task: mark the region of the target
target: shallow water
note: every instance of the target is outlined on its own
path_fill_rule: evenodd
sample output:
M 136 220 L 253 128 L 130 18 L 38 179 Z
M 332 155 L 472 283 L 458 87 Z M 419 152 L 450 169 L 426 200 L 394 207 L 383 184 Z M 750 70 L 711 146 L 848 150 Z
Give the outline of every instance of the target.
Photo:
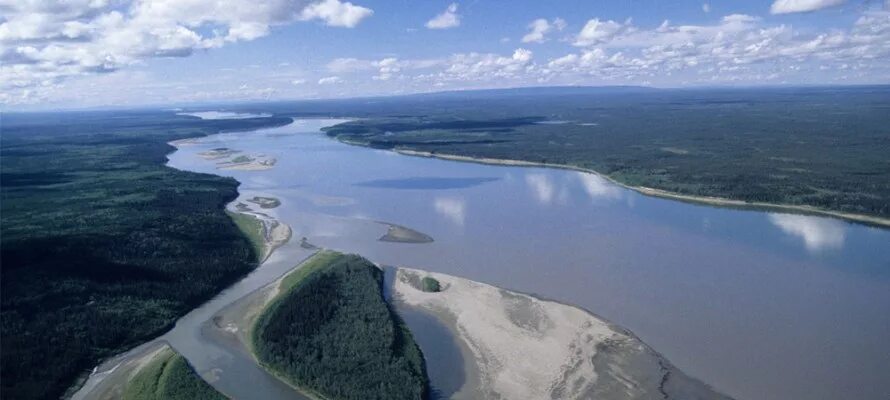
M 820 217 L 715 208 L 644 196 L 611 184 L 595 175 L 555 169 L 494 166 L 414 157 L 342 144 L 317 132 L 333 120 L 300 120 L 289 126 L 253 132 L 214 135 L 169 155 L 171 167 L 234 177 L 241 182 L 241 199 L 263 196 L 279 197 L 282 206 L 267 211 L 294 228 L 294 239 L 247 280 L 280 275 L 307 254 L 296 245 L 302 236 L 319 246 L 361 254 L 380 264 L 410 266 L 451 274 L 580 306 L 631 330 L 684 371 L 739 399 L 879 399 L 890 393 L 890 286 L 890 231 Z M 216 386 L 239 398 L 261 398 L 263 371 L 251 371 L 243 354 L 240 359 L 202 334 L 201 324 L 218 309 L 251 290 L 243 281 L 180 322 L 168 339 L 203 374 L 221 368 Z M 228 147 L 279 159 L 274 168 L 266 171 L 221 170 L 195 153 L 218 147 Z M 432 244 L 408 244 L 377 241 L 387 228 L 376 220 L 410 227 L 434 237 Z M 240 397 L 234 391 L 247 385 L 254 396 Z

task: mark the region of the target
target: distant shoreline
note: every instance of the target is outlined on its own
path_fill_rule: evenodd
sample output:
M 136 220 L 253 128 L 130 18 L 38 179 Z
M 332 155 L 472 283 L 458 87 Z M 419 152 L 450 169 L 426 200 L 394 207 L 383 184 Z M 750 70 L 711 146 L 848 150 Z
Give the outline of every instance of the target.
M 633 186 L 620 182 L 609 176 L 591 169 L 568 165 L 508 159 L 485 158 L 436 153 L 406 149 L 394 148 L 394 152 L 408 156 L 432 158 L 454 161 L 493 165 L 527 167 L 542 167 L 569 170 L 590 173 L 601 177 L 618 186 L 649 196 L 700 204 L 723 207 L 755 210 L 760 209 L 787 211 L 833 217 L 844 220 L 882 228 L 890 228 L 890 219 L 862 214 L 850 213 L 828 210 L 806 205 L 798 205 L 782 204 L 736 200 L 718 197 L 689 195 L 641 186 Z M 339 139 L 344 143 L 366 147 L 363 143 Z

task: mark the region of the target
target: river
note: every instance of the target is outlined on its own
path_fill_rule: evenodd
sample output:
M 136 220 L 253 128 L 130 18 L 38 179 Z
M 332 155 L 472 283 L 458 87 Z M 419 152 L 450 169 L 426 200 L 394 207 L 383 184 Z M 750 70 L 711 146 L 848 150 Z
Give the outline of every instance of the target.
M 231 176 L 240 181 L 240 202 L 258 195 L 279 198 L 281 206 L 265 211 L 293 228 L 294 238 L 248 277 L 179 321 L 174 329 L 164 337 L 223 392 L 237 398 L 292 398 L 291 390 L 255 366 L 249 356 L 230 349 L 206 327 L 208 319 L 221 308 L 281 275 L 310 253 L 297 245 L 302 237 L 319 246 L 360 254 L 383 265 L 408 266 L 446 273 L 579 306 L 627 328 L 685 372 L 738 399 L 880 399 L 890 391 L 890 231 L 823 217 L 710 207 L 650 197 L 614 185 L 593 174 L 546 168 L 494 166 L 409 156 L 339 143 L 318 132 L 338 120 L 297 120 L 288 126 L 251 132 L 224 133 L 203 138 L 169 155 L 169 165 L 177 169 Z M 216 162 L 199 157 L 198 153 L 222 146 L 278 160 L 272 169 L 258 171 L 218 169 Z M 378 241 L 388 228 L 379 221 L 406 226 L 432 236 L 433 243 L 413 244 Z

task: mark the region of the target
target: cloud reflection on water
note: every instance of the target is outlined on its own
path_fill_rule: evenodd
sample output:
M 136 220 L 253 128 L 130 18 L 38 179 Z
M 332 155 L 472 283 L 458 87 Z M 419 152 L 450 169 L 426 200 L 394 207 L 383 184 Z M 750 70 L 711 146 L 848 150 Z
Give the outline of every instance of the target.
M 451 221 L 456 225 L 463 226 L 465 221 L 465 213 L 466 207 L 465 200 L 460 198 L 440 197 L 434 198 L 434 207 L 437 212 Z
M 780 214 L 772 213 L 768 216 L 771 223 L 778 226 L 784 233 L 801 238 L 805 246 L 809 251 L 818 251 L 830 249 L 839 249 L 843 247 L 846 234 L 846 228 L 842 222 L 826 218 L 788 214 Z
M 586 192 L 591 198 L 592 200 L 603 199 L 618 199 L 622 197 L 622 189 L 611 183 L 605 179 L 595 174 L 578 171 L 576 175 L 580 181 Z
M 549 176 L 542 173 L 530 173 L 525 176 L 526 182 L 533 192 L 539 203 L 546 205 L 550 204 L 553 199 L 555 191 L 554 185 Z

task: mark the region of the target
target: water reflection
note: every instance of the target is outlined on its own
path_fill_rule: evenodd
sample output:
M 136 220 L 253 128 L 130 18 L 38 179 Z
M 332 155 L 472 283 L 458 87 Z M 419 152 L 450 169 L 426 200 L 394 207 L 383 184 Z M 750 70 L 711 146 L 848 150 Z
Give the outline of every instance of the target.
M 835 220 L 825 218 L 800 215 L 784 214 L 778 214 L 772 213 L 768 216 L 770 221 L 785 233 L 802 239 L 806 248 L 810 251 L 820 251 L 830 249 L 839 249 L 843 247 L 846 234 L 845 224 Z
M 605 179 L 597 175 L 578 171 L 575 176 L 579 179 L 583 187 L 592 200 L 603 199 L 617 199 L 621 198 L 622 194 L 621 190 L 615 185 L 609 182 Z
M 438 197 L 434 199 L 434 209 L 440 214 L 444 216 L 456 225 L 463 226 L 465 219 L 465 200 L 458 198 Z
M 550 179 L 549 176 L 542 173 L 530 173 L 525 176 L 527 185 L 530 187 L 538 202 L 544 205 L 548 205 L 552 202 L 555 192 L 554 185 Z
M 391 189 L 409 189 L 432 190 L 457 189 L 467 188 L 498 180 L 499 178 L 488 177 L 472 178 L 425 177 L 409 177 L 411 178 L 373 180 L 356 183 L 356 186 Z

